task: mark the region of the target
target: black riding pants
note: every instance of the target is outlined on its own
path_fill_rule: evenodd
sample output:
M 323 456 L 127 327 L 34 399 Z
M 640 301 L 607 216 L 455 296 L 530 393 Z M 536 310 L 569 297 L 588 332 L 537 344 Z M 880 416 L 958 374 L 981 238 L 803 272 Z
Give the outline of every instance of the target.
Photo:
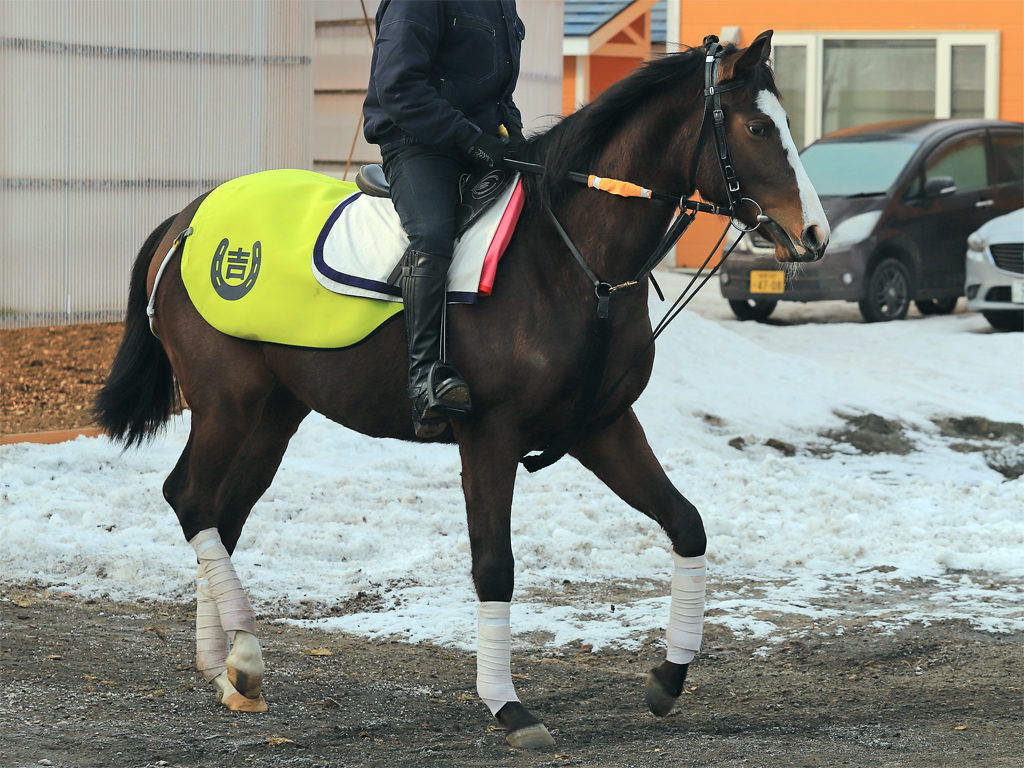
M 382 145 L 383 168 L 391 190 L 391 197 L 410 242 L 410 249 L 448 259 L 452 258 L 456 224 L 456 211 L 459 204 L 459 179 L 468 162 L 460 153 L 438 149 L 407 140 Z

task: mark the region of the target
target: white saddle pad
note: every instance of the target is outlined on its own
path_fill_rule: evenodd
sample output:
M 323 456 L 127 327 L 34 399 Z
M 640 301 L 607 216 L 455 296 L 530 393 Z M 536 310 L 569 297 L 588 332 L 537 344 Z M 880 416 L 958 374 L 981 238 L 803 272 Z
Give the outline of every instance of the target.
M 329 290 L 341 294 L 401 302 L 401 293 L 397 277 L 392 284 L 389 279 L 410 244 L 391 199 L 373 197 L 357 192 L 341 201 L 332 212 L 318 238 L 313 253 L 313 272 L 318 282 Z M 456 242 L 453 261 L 447 275 L 447 299 L 449 303 L 474 303 L 478 298 L 484 260 L 518 183 L 518 175 L 502 195 L 473 224 Z

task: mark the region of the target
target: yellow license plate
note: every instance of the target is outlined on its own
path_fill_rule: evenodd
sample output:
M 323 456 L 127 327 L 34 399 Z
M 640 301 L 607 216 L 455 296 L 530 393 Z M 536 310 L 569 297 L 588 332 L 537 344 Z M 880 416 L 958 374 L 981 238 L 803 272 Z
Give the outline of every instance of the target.
M 780 294 L 784 292 L 785 276 L 784 272 L 777 270 L 753 270 L 750 274 L 750 293 L 771 293 Z

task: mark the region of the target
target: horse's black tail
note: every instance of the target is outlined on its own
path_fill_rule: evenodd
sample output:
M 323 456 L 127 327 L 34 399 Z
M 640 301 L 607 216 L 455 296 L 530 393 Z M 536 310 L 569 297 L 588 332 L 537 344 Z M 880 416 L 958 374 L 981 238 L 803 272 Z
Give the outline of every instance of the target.
M 170 363 L 161 343 L 151 332 L 146 310 L 148 302 L 146 291 L 147 276 L 154 251 L 173 221 L 173 215 L 157 227 L 141 247 L 132 272 L 123 338 L 104 385 L 97 395 L 93 409 L 96 421 L 111 438 L 123 442 L 126 448 L 141 443 L 167 421 L 178 402 L 177 388 Z

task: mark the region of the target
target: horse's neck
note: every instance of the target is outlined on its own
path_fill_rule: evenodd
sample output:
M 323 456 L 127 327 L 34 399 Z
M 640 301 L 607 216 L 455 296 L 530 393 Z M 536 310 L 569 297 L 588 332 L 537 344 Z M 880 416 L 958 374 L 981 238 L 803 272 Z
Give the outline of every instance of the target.
M 573 192 L 566 201 L 564 212 L 566 226 L 593 270 L 604 280 L 614 283 L 632 279 L 660 241 L 674 212 L 671 206 L 654 200 L 621 197 L 581 187 Z M 669 120 L 647 120 L 626 125 L 607 146 L 599 162 L 600 174 L 673 194 L 687 195 L 689 151 L 681 164 L 677 159 L 671 165 L 664 159 L 680 125 Z

